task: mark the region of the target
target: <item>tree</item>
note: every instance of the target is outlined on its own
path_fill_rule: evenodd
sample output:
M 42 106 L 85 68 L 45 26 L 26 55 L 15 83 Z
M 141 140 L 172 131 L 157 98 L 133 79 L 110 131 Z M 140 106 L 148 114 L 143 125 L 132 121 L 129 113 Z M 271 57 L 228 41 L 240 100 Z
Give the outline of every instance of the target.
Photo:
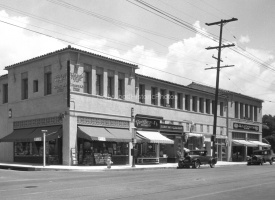
M 264 115 L 262 119 L 263 129 L 263 136 L 262 134 L 263 138 L 264 138 L 273 134 L 275 134 L 275 116 L 269 115 Z

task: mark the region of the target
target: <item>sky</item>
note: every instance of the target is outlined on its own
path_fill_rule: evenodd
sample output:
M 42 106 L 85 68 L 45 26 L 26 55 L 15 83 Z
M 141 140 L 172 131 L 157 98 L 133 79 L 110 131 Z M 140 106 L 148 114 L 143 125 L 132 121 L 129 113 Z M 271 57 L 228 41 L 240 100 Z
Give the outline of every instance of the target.
M 262 111 L 263 114 L 275 115 L 275 63 L 274 59 L 275 53 L 275 12 L 275 0 L 269 0 L 121 0 L 18 0 L 0 0 L 0 75 L 6 74 L 4 67 L 70 46 L 108 57 L 138 65 L 137 73 L 185 85 L 195 82 L 215 87 L 216 77 L 216 70 L 205 70 L 205 68 L 216 67 L 218 61 L 211 56 L 217 57 L 219 52 L 215 49 L 207 51 L 206 47 L 217 46 L 220 32 L 220 25 L 207 26 L 206 24 L 234 18 L 239 20 L 226 23 L 223 27 L 223 44 L 234 44 L 234 47 L 224 48 L 221 52 L 221 66 L 234 65 L 233 67 L 222 68 L 220 72 L 220 88 L 225 89 L 264 100 Z

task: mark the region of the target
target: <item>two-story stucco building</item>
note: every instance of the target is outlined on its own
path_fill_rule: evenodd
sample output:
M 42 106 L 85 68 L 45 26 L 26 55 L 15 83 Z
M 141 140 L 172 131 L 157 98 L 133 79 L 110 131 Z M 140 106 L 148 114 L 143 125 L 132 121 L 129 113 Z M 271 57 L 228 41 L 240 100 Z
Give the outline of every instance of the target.
M 0 128 L 0 162 L 30 162 L 42 163 L 43 151 L 42 132 L 46 130 L 46 147 L 47 163 L 69 165 L 75 164 L 88 165 L 104 164 L 107 156 L 111 154 L 114 164 L 131 164 L 132 160 L 130 153 L 133 146 L 131 138 L 137 138 L 138 162 L 176 162 L 176 150 L 183 145 L 188 149 L 205 148 L 211 153 L 211 137 L 213 130 L 213 119 L 214 89 L 194 83 L 185 86 L 135 73 L 138 66 L 69 47 L 6 67 L 8 74 L 0 77 Z M 217 143 L 218 159 L 227 161 L 245 159 L 251 148 L 257 148 L 261 146 L 261 115 L 262 100 L 249 97 L 244 95 L 222 90 L 218 104 Z M 136 128 L 134 123 L 136 115 L 147 121 L 154 120 L 160 123 L 159 126 Z M 255 144 L 252 140 L 260 142 Z M 234 157 L 237 152 L 238 158 Z

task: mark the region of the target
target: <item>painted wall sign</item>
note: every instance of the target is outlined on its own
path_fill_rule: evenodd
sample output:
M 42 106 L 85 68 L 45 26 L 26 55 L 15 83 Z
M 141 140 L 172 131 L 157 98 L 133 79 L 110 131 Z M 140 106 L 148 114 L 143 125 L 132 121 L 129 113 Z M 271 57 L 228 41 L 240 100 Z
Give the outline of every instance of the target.
M 156 119 L 144 118 L 136 116 L 135 119 L 135 127 L 137 128 L 152 129 L 160 129 L 160 120 Z
M 66 91 L 66 89 L 65 89 L 67 86 L 67 73 L 63 73 L 65 74 L 59 74 L 55 76 L 53 80 L 55 81 L 53 81 L 54 83 L 54 87 L 53 87 L 56 92 L 58 93 Z
M 255 131 L 259 132 L 259 126 L 246 124 L 238 123 L 233 123 L 233 129 L 237 129 L 246 130 Z
M 71 91 L 82 92 L 83 92 L 84 86 L 84 68 L 79 65 L 72 65 L 71 63 L 70 68 L 70 87 Z

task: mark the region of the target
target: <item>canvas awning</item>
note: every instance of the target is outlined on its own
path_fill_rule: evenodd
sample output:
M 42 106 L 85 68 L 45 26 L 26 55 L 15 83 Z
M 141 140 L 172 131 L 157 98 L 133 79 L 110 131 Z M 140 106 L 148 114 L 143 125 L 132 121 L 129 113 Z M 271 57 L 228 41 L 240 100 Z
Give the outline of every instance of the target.
M 252 147 L 256 147 L 259 146 L 255 144 L 245 140 L 232 140 L 232 143 L 237 146 L 245 146 Z
M 136 133 L 137 137 L 143 141 L 146 141 L 150 143 L 159 143 L 170 144 L 174 144 L 174 141 L 164 136 L 158 132 L 148 131 L 137 131 Z
M 257 146 L 264 147 L 269 147 L 272 145 L 268 144 L 258 141 L 248 141 L 250 142 L 257 145 Z
M 131 142 L 132 140 L 132 135 L 129 130 L 125 129 L 120 129 L 110 128 L 106 128 L 108 132 L 109 132 L 116 137 L 119 141 L 124 142 Z
M 47 130 L 46 139 L 48 141 L 55 139 L 62 136 L 62 126 L 52 126 L 48 127 L 31 128 L 21 129 L 17 129 L 15 130 L 10 134 L 1 139 L 0 138 L 0 142 L 28 142 L 39 141 L 43 141 L 43 135 L 42 130 Z
M 126 129 L 121 129 L 109 128 L 99 127 L 79 126 L 78 125 L 78 129 L 77 133 L 79 138 L 96 141 L 105 141 L 124 142 L 130 142 L 132 139 L 131 133 Z

